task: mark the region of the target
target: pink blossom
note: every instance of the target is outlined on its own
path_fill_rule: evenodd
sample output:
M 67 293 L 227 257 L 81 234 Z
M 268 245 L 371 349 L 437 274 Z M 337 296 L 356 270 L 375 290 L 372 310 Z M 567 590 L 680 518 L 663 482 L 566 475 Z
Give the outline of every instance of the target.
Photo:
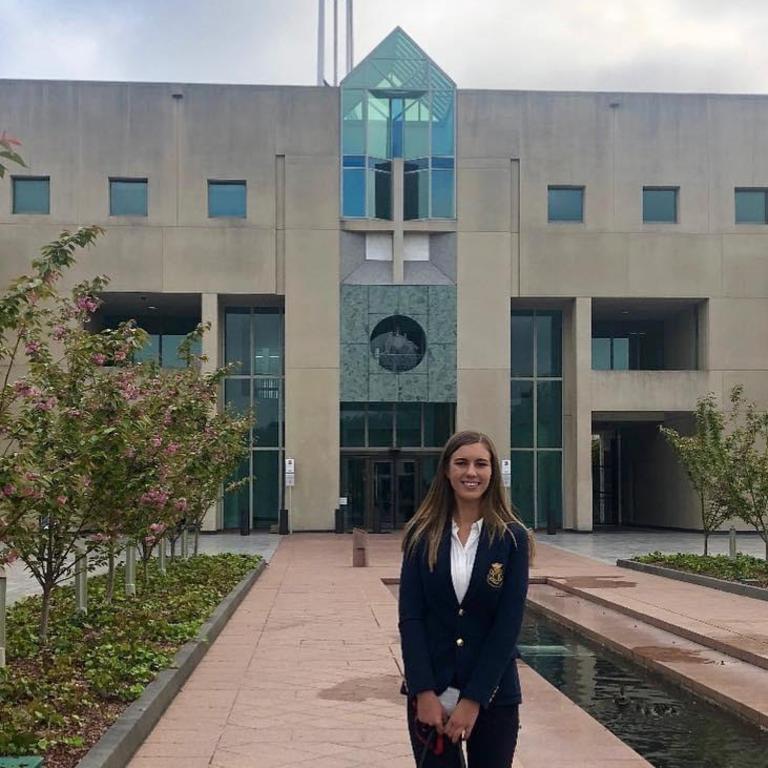
M 22 496 L 31 499 L 38 499 L 42 498 L 42 493 L 36 489 L 30 486 L 27 486 L 22 489 Z
M 151 535 L 148 535 L 144 537 L 144 539 L 145 543 L 150 546 L 154 545 L 156 542 L 156 537 L 155 537 Z
M 148 506 L 153 506 L 159 509 L 165 506 L 169 498 L 167 493 L 158 488 L 154 488 L 144 493 L 140 498 L 141 503 Z
M 166 446 L 166 453 L 173 455 L 177 452 L 180 446 L 178 443 L 172 442 Z
M 15 495 L 17 491 L 17 489 L 15 485 L 11 483 L 8 483 L 3 486 L 2 490 L 3 496 L 9 497 Z
M 107 535 L 103 533 L 95 533 L 88 536 L 89 540 L 93 542 L 98 544 L 103 542 L 109 539 Z
M 150 438 L 150 443 L 153 447 L 158 448 L 162 445 L 162 441 L 161 437 L 157 436 L 152 436 L 154 437 Z
M 179 512 L 183 512 L 187 511 L 188 503 L 185 497 L 181 497 L 174 501 L 174 505 L 175 509 Z
M 32 357 L 36 356 L 39 352 L 41 348 L 41 342 L 34 340 L 26 343 L 25 347 L 25 351 L 28 356 Z
M 87 296 L 81 296 L 76 299 L 75 305 L 78 309 L 85 312 L 91 313 L 95 312 L 98 307 L 98 302 L 93 297 Z
M 67 497 L 63 495 L 60 495 L 56 497 L 56 501 L 59 506 L 64 507 L 68 501 Z
M 171 424 L 172 420 L 172 415 L 170 411 L 166 412 L 163 418 L 163 422 L 164 426 L 168 426 Z
M 114 357 L 115 361 L 121 362 L 125 360 L 127 356 L 125 351 L 121 350 L 119 350 L 114 353 L 113 357 Z
M 91 478 L 88 476 L 83 476 L 81 481 L 83 486 L 86 488 L 90 487 L 91 483 Z
M 34 482 L 40 478 L 40 474 L 36 472 L 30 471 L 26 471 L 24 474 L 24 478 L 29 481 Z
M 4 129 L 0 135 L 0 144 L 6 144 L 10 146 L 21 146 L 21 141 L 13 136 L 7 133 Z
M 62 325 L 58 325 L 53 328 L 52 335 L 55 340 L 59 341 L 65 337 L 66 333 L 66 328 Z
M 158 535 L 162 534 L 166 529 L 166 525 L 163 523 L 154 523 L 149 526 L 149 529 L 153 534 Z
M 33 306 L 36 305 L 39 299 L 39 294 L 34 291 L 30 291 L 26 297 L 28 303 Z
M 92 362 L 96 365 L 101 366 L 105 364 L 106 360 L 106 355 L 99 353 L 94 353 L 91 358 Z
M 135 449 L 131 447 L 127 447 L 123 453 L 123 455 L 127 458 L 134 458 L 134 457 L 136 453 Z
M 37 410 L 44 411 L 50 411 L 58 404 L 58 400 L 55 396 L 51 396 L 46 399 L 38 401 L 35 406 Z
M 11 565 L 17 560 L 19 556 L 16 550 L 11 549 L 4 552 L 0 554 L 0 565 Z

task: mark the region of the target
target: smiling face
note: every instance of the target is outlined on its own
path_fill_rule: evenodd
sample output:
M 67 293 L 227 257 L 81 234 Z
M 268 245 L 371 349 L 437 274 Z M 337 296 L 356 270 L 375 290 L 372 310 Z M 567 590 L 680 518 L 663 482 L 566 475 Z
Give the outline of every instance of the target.
M 457 501 L 468 503 L 475 503 L 479 501 L 488 488 L 492 477 L 492 458 L 489 450 L 484 444 L 478 442 L 459 447 L 450 457 L 446 474 L 448 480 L 454 492 Z

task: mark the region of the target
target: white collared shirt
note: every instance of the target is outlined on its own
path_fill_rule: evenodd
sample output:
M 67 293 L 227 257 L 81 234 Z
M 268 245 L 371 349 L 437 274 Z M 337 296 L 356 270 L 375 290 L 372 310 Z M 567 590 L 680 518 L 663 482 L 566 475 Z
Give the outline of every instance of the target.
M 451 574 L 454 590 L 459 604 L 461 604 L 466 594 L 469 584 L 477 552 L 478 545 L 483 523 L 482 519 L 479 519 L 472 524 L 466 545 L 462 545 L 458 535 L 459 528 L 455 521 L 452 522 L 451 553 Z

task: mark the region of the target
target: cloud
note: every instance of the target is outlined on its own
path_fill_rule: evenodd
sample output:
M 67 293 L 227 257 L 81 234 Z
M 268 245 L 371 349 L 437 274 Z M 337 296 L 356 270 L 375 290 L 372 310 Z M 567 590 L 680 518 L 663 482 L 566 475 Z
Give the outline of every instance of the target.
M 762 0 L 591 0 L 387 0 L 355 0 L 356 57 L 358 61 L 397 24 L 403 26 L 453 79 L 463 88 L 767 92 L 768 50 L 763 44 L 768 28 L 768 5 Z M 111 0 L 0 0 L 0 73 L 3 77 L 297 84 L 311 84 L 315 82 L 317 0 Z M 328 0 L 329 26 L 332 5 Z

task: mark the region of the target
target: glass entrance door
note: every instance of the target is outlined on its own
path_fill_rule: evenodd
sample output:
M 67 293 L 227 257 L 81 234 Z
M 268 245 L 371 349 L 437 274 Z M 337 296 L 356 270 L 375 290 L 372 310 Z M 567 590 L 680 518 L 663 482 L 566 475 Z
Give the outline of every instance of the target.
M 437 467 L 438 456 L 425 454 L 398 457 L 367 455 L 342 455 L 341 466 L 341 482 L 342 496 L 346 496 L 345 526 L 348 530 L 354 527 L 361 527 L 373 532 L 384 532 L 402 528 L 415 512 L 428 490 Z

